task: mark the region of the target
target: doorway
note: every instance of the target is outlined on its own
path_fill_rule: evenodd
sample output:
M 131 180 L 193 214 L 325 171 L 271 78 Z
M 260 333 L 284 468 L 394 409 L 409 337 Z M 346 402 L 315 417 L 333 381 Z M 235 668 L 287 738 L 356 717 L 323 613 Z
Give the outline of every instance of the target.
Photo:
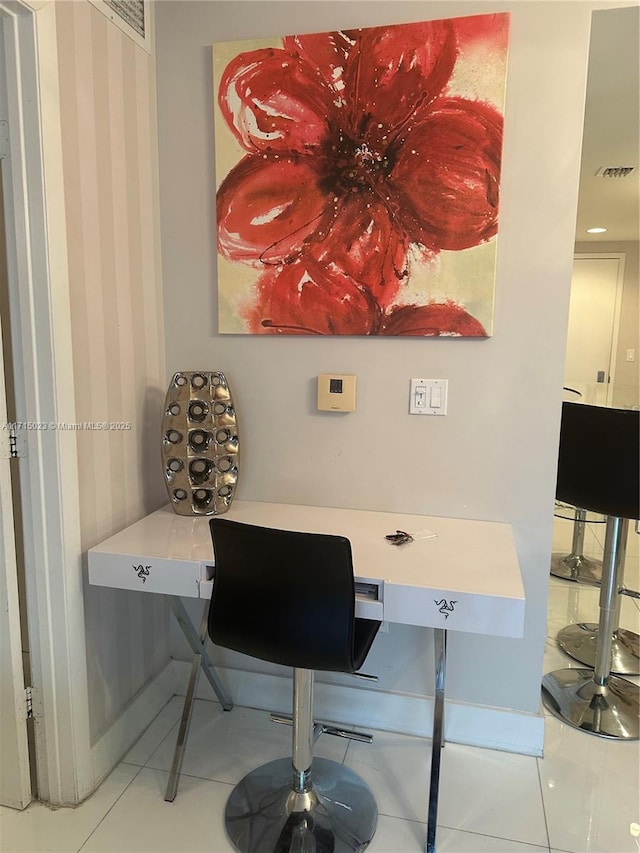
M 624 272 L 624 254 L 614 253 L 591 253 L 574 255 L 565 368 L 564 386 L 579 393 L 581 402 L 602 406 L 611 405 L 614 392 L 616 354 Z

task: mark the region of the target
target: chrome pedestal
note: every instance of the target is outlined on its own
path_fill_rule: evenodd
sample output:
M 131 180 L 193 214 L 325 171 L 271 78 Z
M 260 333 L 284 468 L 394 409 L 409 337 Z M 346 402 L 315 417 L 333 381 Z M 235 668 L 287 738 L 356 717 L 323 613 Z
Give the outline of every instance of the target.
M 225 814 L 226 832 L 237 850 L 255 853 L 342 853 L 365 850 L 374 834 L 377 823 L 377 807 L 370 789 L 352 770 L 336 762 L 315 758 L 308 780 L 308 791 L 296 791 L 291 759 L 275 760 L 260 767 L 245 776 L 234 789 L 227 802 Z
M 312 714 L 313 702 L 313 671 L 294 669 L 293 725 L 293 754 L 291 759 L 281 759 L 266 764 L 247 774 L 233 790 L 227 802 L 225 813 L 226 831 L 235 848 L 242 853 L 348 853 L 365 850 L 375 833 L 378 814 L 375 799 L 367 784 L 349 768 L 330 760 L 313 758 L 315 731 Z
M 589 667 L 594 667 L 597 655 L 598 631 L 598 625 L 594 623 L 576 623 L 563 628 L 557 635 L 557 642 L 561 649 L 570 656 Z M 640 675 L 640 637 L 634 632 L 624 629 L 618 629 L 613 631 L 611 657 L 611 672 L 620 675 Z
M 577 508 L 574 512 L 574 520 L 571 552 L 567 555 L 556 553 L 552 554 L 550 572 L 552 576 L 572 581 L 594 585 L 600 585 L 602 576 L 602 561 L 583 556 L 586 515 L 586 510 Z
M 621 591 L 628 533 L 628 522 L 620 532 L 621 540 L 616 546 L 617 563 L 620 567 L 613 567 L 613 574 L 608 573 L 607 580 L 610 588 L 604 591 L 604 607 L 608 616 L 607 622 L 611 631 L 611 647 L 610 672 L 620 675 L 640 675 L 639 638 L 634 632 L 619 628 L 621 605 Z M 564 628 L 557 634 L 557 641 L 561 649 L 575 659 L 589 667 L 595 667 L 599 642 L 599 625 L 588 623 L 577 623 Z M 601 591 L 600 607 L 603 608 L 603 595 Z
M 600 617 L 594 670 L 572 669 L 557 670 L 544 676 L 542 682 L 542 700 L 552 714 L 572 726 L 599 736 L 621 739 L 639 739 L 640 689 L 630 681 L 611 675 L 613 635 L 620 606 L 619 595 L 623 571 L 629 521 L 618 517 L 608 516 L 606 527 L 602 583 L 600 593 Z
M 545 706 L 558 718 L 572 726 L 602 737 L 635 740 L 640 739 L 639 720 L 638 688 L 631 682 L 616 676 L 609 676 L 606 684 L 600 685 L 596 682 L 593 670 L 572 668 L 558 670 L 544 676 L 542 696 Z

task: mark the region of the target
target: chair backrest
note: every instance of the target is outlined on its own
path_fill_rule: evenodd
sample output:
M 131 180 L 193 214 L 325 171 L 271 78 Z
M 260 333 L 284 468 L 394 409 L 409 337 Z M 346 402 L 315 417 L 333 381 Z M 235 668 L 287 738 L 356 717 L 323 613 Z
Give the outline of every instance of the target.
M 622 518 L 637 519 L 640 512 L 640 411 L 609 408 L 564 401 L 562 409 L 556 497 L 579 508 Z
M 355 594 L 350 540 L 339 536 L 287 531 L 256 526 L 217 517 L 210 520 L 215 559 L 214 582 L 208 629 L 213 643 L 274 663 L 305 669 L 354 672 L 354 628 Z

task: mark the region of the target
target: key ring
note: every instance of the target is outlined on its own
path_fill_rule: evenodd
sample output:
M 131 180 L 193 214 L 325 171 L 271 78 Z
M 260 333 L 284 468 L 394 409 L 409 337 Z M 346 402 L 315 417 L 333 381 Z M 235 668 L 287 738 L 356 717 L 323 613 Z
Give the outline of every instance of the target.
M 404 531 L 396 530 L 396 534 L 389 534 L 385 536 L 385 539 L 394 545 L 399 546 L 405 544 L 415 541 L 412 535 Z

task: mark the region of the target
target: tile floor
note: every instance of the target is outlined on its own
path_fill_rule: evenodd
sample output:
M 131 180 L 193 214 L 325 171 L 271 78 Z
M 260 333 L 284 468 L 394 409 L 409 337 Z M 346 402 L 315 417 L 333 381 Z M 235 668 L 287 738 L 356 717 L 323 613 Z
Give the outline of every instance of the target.
M 193 853 L 229 853 L 233 850 L 222 829 L 224 805 L 233 784 L 250 769 L 266 761 L 290 754 L 290 729 L 270 723 L 265 712 L 239 708 L 225 715 L 216 703 L 197 702 L 178 797 L 170 806 L 163 799 L 181 704 L 175 697 L 94 795 L 76 809 L 51 809 L 36 802 L 23 812 L 0 808 L 0 852 L 5 853 L 77 853 Z M 613 742 L 575 730 L 547 716 L 544 760 L 448 743 L 442 768 L 438 839 L 438 853 L 636 853 L 640 849 L 639 742 Z M 429 741 L 378 731 L 371 746 L 324 736 L 317 744 L 317 754 L 343 762 L 357 771 L 373 789 L 380 812 L 378 830 L 368 850 L 372 853 L 415 853 L 424 850 Z M 556 648 L 555 635 L 560 628 L 575 621 L 597 621 L 598 589 L 552 578 L 549 601 L 548 643 L 545 652 L 545 671 L 577 664 Z M 631 529 L 625 579 L 628 586 L 639 589 L 638 535 Z M 640 608 L 636 600 L 623 597 L 621 625 L 640 633 Z M 554 549 L 565 552 L 571 537 L 571 522 L 555 520 Z M 584 553 L 598 555 L 603 527 L 589 524 Z

